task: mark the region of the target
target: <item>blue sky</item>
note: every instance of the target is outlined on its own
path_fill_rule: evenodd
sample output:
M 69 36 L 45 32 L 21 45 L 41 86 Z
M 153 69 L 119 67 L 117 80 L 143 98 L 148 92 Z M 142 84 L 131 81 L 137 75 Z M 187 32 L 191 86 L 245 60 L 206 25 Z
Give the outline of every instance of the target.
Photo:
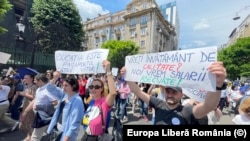
M 210 46 L 217 46 L 219 47 L 224 44 L 228 42 L 228 37 L 233 30 L 235 28 L 245 19 L 250 12 L 250 0 L 176 0 L 178 12 L 180 28 L 179 44 L 179 48 L 183 49 L 196 48 Z M 73 0 L 76 4 L 78 8 L 83 21 L 87 18 L 92 18 L 97 17 L 98 13 L 102 14 L 110 12 L 113 13 L 125 9 L 127 4 L 133 0 Z M 165 4 L 174 0 L 156 0 L 157 4 L 160 5 Z M 231 19 L 237 14 L 242 17 L 236 21 Z

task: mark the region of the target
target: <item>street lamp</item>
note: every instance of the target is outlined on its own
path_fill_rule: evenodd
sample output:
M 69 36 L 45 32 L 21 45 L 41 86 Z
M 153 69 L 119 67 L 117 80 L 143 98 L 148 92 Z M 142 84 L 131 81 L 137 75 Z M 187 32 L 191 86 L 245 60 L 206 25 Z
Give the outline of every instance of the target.
M 19 48 L 19 46 L 17 42 L 22 41 L 24 41 L 23 34 L 25 30 L 25 25 L 23 23 L 23 17 L 21 17 L 16 25 L 18 29 L 19 35 L 16 35 L 16 42 L 15 50 L 14 55 L 14 66 L 16 62 L 16 52 L 17 44 Z
M 248 5 L 238 11 L 233 19 L 234 20 L 239 20 L 241 17 L 237 14 L 243 10 L 248 10 L 246 9 L 250 8 L 250 5 Z
M 23 17 L 21 17 L 16 25 L 18 29 L 19 33 L 24 33 L 25 27 L 25 25 L 23 23 Z

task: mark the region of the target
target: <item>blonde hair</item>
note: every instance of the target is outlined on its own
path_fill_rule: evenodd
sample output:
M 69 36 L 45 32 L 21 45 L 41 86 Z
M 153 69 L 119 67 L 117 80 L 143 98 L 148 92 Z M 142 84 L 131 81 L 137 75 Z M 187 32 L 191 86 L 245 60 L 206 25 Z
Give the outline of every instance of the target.
M 239 110 L 245 113 L 245 114 L 249 114 L 250 116 L 250 97 L 247 98 L 243 100 L 243 101 L 239 106 Z

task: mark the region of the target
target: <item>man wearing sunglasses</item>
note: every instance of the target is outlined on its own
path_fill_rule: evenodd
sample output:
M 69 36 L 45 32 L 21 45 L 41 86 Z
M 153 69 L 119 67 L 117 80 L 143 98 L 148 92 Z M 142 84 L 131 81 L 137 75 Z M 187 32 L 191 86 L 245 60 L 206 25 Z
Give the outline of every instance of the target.
M 222 62 L 214 62 L 208 67 L 208 71 L 216 76 L 216 84 L 217 92 L 208 92 L 204 101 L 196 105 L 192 105 L 188 104 L 184 106 L 181 105 L 181 100 L 184 94 L 182 92 L 182 88 L 178 87 L 166 86 L 160 86 L 161 90 L 165 95 L 166 102 L 155 97 L 151 96 L 140 90 L 139 86 L 134 82 L 128 82 L 131 90 L 135 94 L 147 104 L 155 109 L 155 120 L 154 125 L 183 125 L 187 124 L 191 125 L 196 124 L 208 124 L 206 123 L 200 123 L 200 120 L 206 117 L 208 113 L 216 108 L 219 102 L 221 90 L 225 88 L 224 81 L 226 77 L 226 70 L 224 67 Z M 124 66 L 121 70 L 121 74 L 125 76 L 126 70 Z

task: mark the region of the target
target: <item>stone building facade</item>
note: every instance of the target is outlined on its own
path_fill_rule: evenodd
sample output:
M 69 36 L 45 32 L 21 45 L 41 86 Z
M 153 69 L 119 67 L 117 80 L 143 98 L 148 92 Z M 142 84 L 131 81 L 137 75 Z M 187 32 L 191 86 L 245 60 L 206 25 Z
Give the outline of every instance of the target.
M 249 14 L 238 27 L 233 30 L 229 36 L 229 39 L 227 45 L 228 46 L 234 43 L 235 43 L 238 38 L 249 37 L 250 37 L 250 14 Z
M 132 0 L 132 2 L 128 4 L 124 10 L 119 11 L 115 13 L 110 13 L 102 15 L 99 14 L 98 17 L 91 19 L 87 19 L 83 24 L 83 28 L 85 33 L 85 38 L 86 40 L 85 45 L 88 50 L 99 48 L 101 48 L 102 43 L 111 40 L 130 40 L 136 43 L 140 48 L 139 53 L 150 53 L 166 51 L 175 50 L 177 49 L 177 42 L 175 38 L 176 34 L 174 26 L 167 22 L 162 15 L 160 10 L 155 0 Z

